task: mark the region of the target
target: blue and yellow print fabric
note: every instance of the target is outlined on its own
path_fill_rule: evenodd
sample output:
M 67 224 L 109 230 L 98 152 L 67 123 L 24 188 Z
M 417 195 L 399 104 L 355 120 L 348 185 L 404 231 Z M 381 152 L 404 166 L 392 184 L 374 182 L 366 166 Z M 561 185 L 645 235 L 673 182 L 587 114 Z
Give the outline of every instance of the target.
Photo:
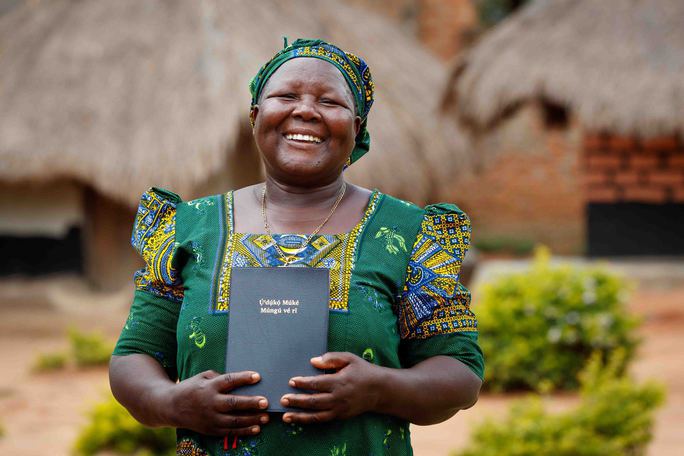
M 264 234 L 254 234 L 234 233 L 232 218 L 233 196 L 231 192 L 226 199 L 227 226 L 230 230 L 222 264 L 214 312 L 225 312 L 229 310 L 231 272 L 233 267 L 324 267 L 330 270 L 330 311 L 346 312 L 348 308 L 349 287 L 359 242 L 359 237 L 367 221 L 376 208 L 380 195 L 375 191 L 371 197 L 367 208 L 360 222 L 348 233 L 333 235 L 317 235 L 302 249 L 308 236 L 297 234 L 275 234 L 271 236 Z M 278 250 L 276 243 L 287 257 L 283 257 Z
M 174 194 L 156 189 L 151 189 L 142 195 L 135 221 L 131 241 L 132 246 L 137 250 L 145 262 L 146 267 L 136 272 L 134 278 L 136 289 L 149 292 L 157 296 L 179 302 L 183 300 L 183 290 L 180 283 L 177 271 L 173 267 L 172 261 L 175 248 L 175 235 L 176 199 L 180 199 Z
M 474 314 L 470 309 L 470 292 L 460 283 L 459 276 L 461 265 L 470 243 L 471 226 L 469 218 L 462 212 L 432 213 L 428 211 L 425 215 L 413 248 L 409 262 L 406 281 L 397 311 L 399 328 L 402 339 L 422 339 L 435 335 L 466 331 L 477 332 L 477 322 Z

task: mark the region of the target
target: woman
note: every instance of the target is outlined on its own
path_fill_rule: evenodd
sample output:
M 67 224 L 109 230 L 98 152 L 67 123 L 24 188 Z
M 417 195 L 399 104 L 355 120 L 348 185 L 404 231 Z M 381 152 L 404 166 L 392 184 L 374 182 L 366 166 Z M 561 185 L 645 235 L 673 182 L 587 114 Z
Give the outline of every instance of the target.
M 370 149 L 366 121 L 373 99 L 373 85 L 369 69 L 361 59 L 321 40 L 297 40 L 264 65 L 251 83 L 253 133 L 266 168 L 266 182 L 221 195 L 183 202 L 173 193 L 154 188 L 143 195 L 131 241 L 148 265 L 136 274 L 135 300 L 111 361 L 110 380 L 115 397 L 143 424 L 178 427 L 178 454 L 304 455 L 412 454 L 407 424 L 435 424 L 476 403 L 484 366 L 477 342 L 476 321 L 469 308 L 470 294 L 458 281 L 460 266 L 469 244 L 470 226 L 467 216 L 454 205 L 440 204 L 423 208 L 344 182 L 343 170 Z M 223 375 L 231 270 L 242 266 L 328 267 L 331 279 L 328 352 L 311 360 L 315 367 L 332 373 L 293 378 L 290 384 L 303 392 L 282 396 L 281 403 L 298 411 L 268 415 L 266 398 L 230 394 L 235 387 L 259 382 L 259 372 L 231 372 Z

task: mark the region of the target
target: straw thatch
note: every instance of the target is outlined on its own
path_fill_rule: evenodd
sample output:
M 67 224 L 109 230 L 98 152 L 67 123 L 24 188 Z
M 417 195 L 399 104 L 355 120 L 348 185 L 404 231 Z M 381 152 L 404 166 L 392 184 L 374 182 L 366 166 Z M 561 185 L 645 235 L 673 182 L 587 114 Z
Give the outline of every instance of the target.
M 377 99 L 370 116 L 371 153 L 349 170 L 353 181 L 424 200 L 433 192 L 439 180 L 450 176 L 451 170 L 445 163 L 458 164 L 450 155 L 447 136 L 435 119 L 438 97 L 446 76 L 445 70 L 416 43 L 384 20 L 332 0 L 311 1 L 295 0 L 212 0 L 192 1 L 170 0 L 34 0 L 0 17 L 0 179 L 15 181 L 67 177 L 79 179 L 122 201 L 134 203 L 142 190 L 151 185 L 165 185 L 185 195 L 227 164 L 247 120 L 249 101 L 248 82 L 260 65 L 282 46 L 282 37 L 322 37 L 367 58 L 377 84 Z
M 586 128 L 644 137 L 684 133 L 684 0 L 545 0 L 533 2 L 495 28 L 455 64 L 443 102 L 444 107 L 462 123 L 480 131 L 490 128 L 522 104 L 534 100 L 544 100 L 567 107 Z

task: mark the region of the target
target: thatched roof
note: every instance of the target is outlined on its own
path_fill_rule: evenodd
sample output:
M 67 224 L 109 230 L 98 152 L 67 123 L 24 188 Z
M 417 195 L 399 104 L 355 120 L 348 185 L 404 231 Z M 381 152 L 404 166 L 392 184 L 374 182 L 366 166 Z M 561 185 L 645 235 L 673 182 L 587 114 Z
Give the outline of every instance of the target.
M 142 190 L 151 185 L 165 185 L 185 195 L 227 163 L 240 129 L 246 126 L 249 103 L 248 82 L 260 65 L 282 46 L 282 37 L 322 37 L 363 56 L 370 63 L 377 86 L 377 100 L 370 115 L 371 153 L 349 170 L 353 181 L 422 200 L 430 195 L 440 180 L 452 176 L 447 163 L 457 166 L 444 134 L 436 119 L 438 97 L 446 78 L 445 69 L 416 43 L 386 21 L 333 0 L 311 2 L 302 0 L 205 0 L 197 2 L 174 0 L 32 0 L 0 17 L 0 179 L 15 181 L 73 177 L 123 201 L 134 203 Z
M 651 136 L 684 133 L 684 0 L 544 0 L 534 1 L 496 27 L 455 63 L 443 102 L 444 107 L 463 123 L 481 131 L 491 127 L 522 103 L 542 99 L 567 107 L 586 128 L 647 137 Z

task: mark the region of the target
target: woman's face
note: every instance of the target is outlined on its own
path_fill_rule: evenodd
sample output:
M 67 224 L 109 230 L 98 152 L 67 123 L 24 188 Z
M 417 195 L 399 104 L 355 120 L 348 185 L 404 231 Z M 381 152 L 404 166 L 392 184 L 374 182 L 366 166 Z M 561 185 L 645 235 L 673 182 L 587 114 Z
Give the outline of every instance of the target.
M 338 69 L 326 61 L 314 58 L 296 58 L 286 62 L 271 76 L 263 90 L 258 106 L 253 111 L 255 140 L 264 160 L 267 173 L 272 177 L 283 182 L 298 185 L 324 185 L 332 182 L 338 178 L 354 147 L 356 135 L 360 128 L 361 120 L 356 114 L 352 94 L 343 76 Z

